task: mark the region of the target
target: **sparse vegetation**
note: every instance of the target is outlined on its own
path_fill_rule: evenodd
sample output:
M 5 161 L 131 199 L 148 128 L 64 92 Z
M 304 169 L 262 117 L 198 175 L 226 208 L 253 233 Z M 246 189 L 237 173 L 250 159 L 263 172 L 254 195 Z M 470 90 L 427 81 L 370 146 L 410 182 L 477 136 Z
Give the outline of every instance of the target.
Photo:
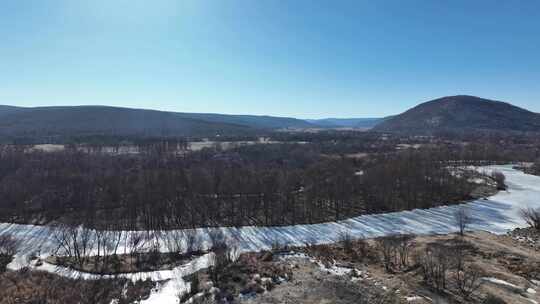
M 101 257 L 93 256 L 87 257 L 82 265 L 77 262 L 75 258 L 62 256 L 53 257 L 49 257 L 46 261 L 52 264 L 82 271 L 89 273 L 102 274 L 112 274 L 131 273 L 171 269 L 178 266 L 185 264 L 193 259 L 202 255 L 203 251 L 180 254 L 175 252 L 169 253 L 163 253 L 151 251 L 146 253 L 124 254 L 120 254 Z
M 506 304 L 506 302 L 502 299 L 500 297 L 490 294 L 483 300 L 482 304 Z
M 464 299 L 469 299 L 473 293 L 477 291 L 481 287 L 482 283 L 481 278 L 481 270 L 474 266 L 468 266 L 456 268 L 455 274 L 454 278 L 458 289 L 460 294 L 462 295 Z
M 498 191 L 499 190 L 506 190 L 507 188 L 505 181 L 506 181 L 506 177 L 505 176 L 502 172 L 498 171 L 493 171 L 491 174 L 491 176 L 496 183 Z
M 128 280 L 122 279 L 93 280 L 73 279 L 64 278 L 54 274 L 36 271 L 31 271 L 27 269 L 23 269 L 19 271 L 10 271 L 0 274 L 0 304 L 27 303 L 75 304 L 110 304 L 114 300 L 119 304 L 127 304 L 147 298 L 155 283 L 148 281 L 139 281 L 134 283 Z
M 398 235 L 383 237 L 376 239 L 376 247 L 380 253 L 384 267 L 385 267 L 386 271 L 391 273 L 396 271 L 406 269 L 409 265 L 409 261 L 410 253 L 414 245 L 414 235 L 405 234 L 403 235 Z
M 526 222 L 529 226 L 537 230 L 540 230 L 540 209 L 526 208 L 528 209 L 522 209 L 521 211 L 521 215 L 522 217 Z
M 248 296 L 270 291 L 277 285 L 283 282 L 292 280 L 293 276 L 292 270 L 276 261 L 274 261 L 272 252 L 253 253 L 243 254 L 233 261 L 225 253 L 224 248 L 218 248 L 216 255 L 214 266 L 206 270 L 201 271 L 188 277 L 188 279 L 191 283 L 192 288 L 189 294 L 180 295 L 181 302 L 185 302 L 190 299 L 194 299 L 197 301 L 210 302 L 215 301 L 219 303 L 224 300 L 231 301 L 241 295 Z M 200 297 L 194 298 L 198 293 L 201 293 Z
M 19 241 L 14 238 L 9 234 L 0 235 L 0 273 L 5 272 L 8 264 L 12 261 L 13 257 L 17 252 L 19 248 Z
M 447 286 L 448 276 L 448 272 L 451 266 L 451 258 L 450 252 L 446 246 L 439 244 L 433 244 L 425 248 L 425 250 L 417 256 L 417 263 L 420 265 L 425 282 L 440 292 L 445 290 Z
M 454 215 L 454 219 L 457 227 L 458 227 L 459 233 L 460 236 L 464 236 L 466 228 L 470 224 L 471 220 L 471 218 L 469 212 L 466 208 L 467 207 L 461 207 L 456 210 L 456 211 Z

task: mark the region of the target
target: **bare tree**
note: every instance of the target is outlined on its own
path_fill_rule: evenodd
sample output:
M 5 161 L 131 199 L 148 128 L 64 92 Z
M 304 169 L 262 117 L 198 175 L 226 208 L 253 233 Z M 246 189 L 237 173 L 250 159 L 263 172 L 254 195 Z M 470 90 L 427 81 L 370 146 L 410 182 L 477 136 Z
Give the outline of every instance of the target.
M 12 261 L 13 257 L 17 252 L 20 244 L 19 241 L 14 238 L 8 234 L 0 235 L 0 273 L 5 272 L 8 264 Z
M 454 213 L 454 217 L 455 223 L 458 228 L 460 236 L 464 236 L 467 226 L 471 223 L 471 219 L 469 211 L 465 207 L 461 206 Z
M 415 236 L 411 234 L 402 234 L 400 235 L 395 235 L 379 238 L 376 240 L 377 248 L 381 254 L 383 263 L 386 271 L 390 272 L 408 267 L 409 263 L 409 258 L 411 249 L 414 245 L 414 240 Z
M 380 251 L 385 269 L 388 272 L 392 272 L 397 259 L 397 249 L 399 245 L 399 236 L 386 236 L 388 237 L 383 237 L 376 239 L 377 248 Z
M 339 233 L 339 240 L 345 252 L 350 254 L 351 253 L 353 252 L 353 244 L 352 237 L 349 232 L 343 231 Z
M 107 240 L 106 235 L 107 237 L 107 231 L 103 230 L 97 230 L 95 233 L 95 238 L 94 242 L 97 249 L 97 254 L 95 259 L 94 260 L 94 267 L 96 270 L 99 266 L 100 262 L 102 262 L 101 258 L 101 254 L 103 253 L 105 257 L 105 247 Z
M 410 252 L 413 246 L 414 246 L 414 242 L 415 236 L 411 234 L 403 234 L 398 237 L 398 246 L 397 250 L 399 254 L 400 264 L 401 267 L 408 267 L 409 265 L 409 258 Z
M 219 283 L 221 276 L 226 268 L 237 258 L 238 253 L 237 248 L 234 244 L 231 247 L 231 241 L 227 239 L 221 230 L 213 230 L 209 235 L 212 242 L 212 250 L 214 253 L 214 262 L 212 266 L 209 271 L 210 276 L 215 283 Z
M 81 226 L 76 226 L 64 224 L 60 224 L 53 229 L 53 237 L 56 241 L 58 250 L 62 250 L 62 253 L 71 258 L 74 258 L 76 264 L 82 268 L 87 260 L 87 256 L 90 252 L 94 241 L 92 232 L 91 230 Z
M 417 257 L 417 261 L 421 267 L 425 282 L 440 291 L 444 290 L 446 288 L 447 280 L 447 274 L 451 266 L 451 256 L 450 251 L 447 246 L 439 245 L 441 244 L 432 244 L 426 248 L 424 252 Z
M 124 248 L 127 250 L 131 257 L 131 262 L 135 261 L 136 264 L 140 263 L 139 262 L 139 256 L 142 250 L 146 243 L 146 239 L 143 232 L 133 231 L 134 232 L 130 232 L 127 236 L 126 245 L 128 245 Z
M 169 252 L 173 253 L 177 253 L 179 254 L 185 251 L 186 251 L 186 236 L 184 232 L 180 230 L 172 230 L 163 235 L 163 238 L 165 242 L 167 248 Z
M 183 234 L 185 235 L 186 249 L 187 253 L 191 253 L 200 251 L 201 249 L 200 239 L 199 238 L 196 231 L 194 230 L 188 230 Z
M 525 220 L 528 225 L 537 230 L 540 230 L 540 208 L 535 209 L 531 208 L 526 208 L 528 209 L 523 209 L 520 211 L 521 217 Z

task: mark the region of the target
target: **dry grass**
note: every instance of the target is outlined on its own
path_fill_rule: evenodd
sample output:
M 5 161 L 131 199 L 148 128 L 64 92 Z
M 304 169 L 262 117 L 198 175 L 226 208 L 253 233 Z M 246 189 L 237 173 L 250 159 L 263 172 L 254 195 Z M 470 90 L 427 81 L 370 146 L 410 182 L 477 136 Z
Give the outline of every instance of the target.
M 219 292 L 215 296 L 219 299 L 227 299 L 231 301 L 236 298 L 241 294 L 260 294 L 273 289 L 275 285 L 280 284 L 283 280 L 288 281 L 292 280 L 293 272 L 290 268 L 273 259 L 273 254 L 270 252 L 262 252 L 260 253 L 247 253 L 243 254 L 235 261 L 228 264 L 221 268 L 217 277 L 213 272 L 212 268 L 195 273 L 187 278 L 189 281 L 197 280 L 199 286 L 213 286 L 218 288 Z M 207 290 L 192 290 L 191 294 L 184 296 L 182 300 L 184 301 L 194 294 L 201 291 L 206 293 L 207 299 L 210 295 Z
M 76 280 L 64 278 L 50 273 L 25 270 L 15 272 L 11 271 L 0 274 L 0 304 L 38 303 L 55 304 L 110 304 L 113 299 L 117 299 L 119 304 L 123 304 L 132 303 L 148 297 L 150 290 L 155 284 L 149 281 L 140 281 L 134 284 L 130 281 L 123 279 L 93 280 Z
M 106 257 L 95 257 L 97 256 L 88 257 L 82 267 L 77 263 L 74 258 L 64 257 L 49 257 L 46 261 L 52 264 L 66 267 L 91 273 L 102 274 L 114 274 L 151 271 L 171 269 L 180 265 L 185 264 L 195 257 L 203 255 L 203 251 L 198 251 L 187 254 L 153 252 L 137 254 L 136 255 L 124 254 L 114 255 Z
M 432 303 L 460 303 L 483 304 L 490 294 L 508 303 L 522 304 L 540 302 L 540 285 L 535 285 L 534 280 L 540 280 L 540 253 L 522 242 L 517 241 L 508 236 L 499 236 L 484 232 L 468 233 L 462 238 L 457 235 L 420 236 L 415 238 L 409 259 L 409 267 L 392 267 L 390 272 L 385 266 L 383 255 L 379 240 L 352 241 L 348 240 L 328 245 L 316 245 L 295 249 L 306 253 L 326 265 L 336 265 L 358 270 L 363 276 L 354 284 L 341 284 L 339 288 L 373 289 L 373 285 L 384 286 L 389 290 L 399 290 L 400 299 L 406 301 L 407 296 L 415 299 L 408 302 L 417 304 Z M 248 303 L 277 303 L 285 299 L 297 304 L 314 303 L 303 298 L 307 295 L 301 286 L 295 286 L 295 282 L 302 277 L 306 280 L 319 272 L 319 265 L 306 263 L 306 270 L 293 269 L 295 281 L 276 288 L 276 290 L 264 296 L 264 301 L 254 300 Z M 447 260 L 446 283 L 436 288 L 424 275 L 420 257 L 430 248 L 442 248 Z M 337 278 L 328 273 L 323 275 L 316 275 L 316 279 L 310 286 L 310 292 L 324 296 L 325 292 L 330 284 L 337 284 Z M 480 279 L 484 277 L 493 277 L 517 286 L 511 288 L 507 285 L 490 282 Z M 344 303 L 357 303 L 330 297 L 332 301 Z M 350 280 L 352 276 L 339 277 L 345 281 Z M 343 289 L 340 294 L 347 293 Z M 460 260 L 455 258 L 461 256 Z

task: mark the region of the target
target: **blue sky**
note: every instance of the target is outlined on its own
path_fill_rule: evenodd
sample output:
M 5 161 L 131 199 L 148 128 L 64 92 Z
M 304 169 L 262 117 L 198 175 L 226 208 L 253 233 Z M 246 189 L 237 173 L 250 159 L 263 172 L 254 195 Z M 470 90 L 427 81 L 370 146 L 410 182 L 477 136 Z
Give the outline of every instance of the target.
M 116 0 L 0 0 L 0 104 L 25 106 L 99 104 L 178 111 L 276 115 L 306 118 L 333 117 L 374 117 L 398 113 L 420 102 L 446 95 L 467 94 L 507 101 L 540 113 L 540 1 L 420 0 L 401 1 L 207 0 L 164 0 L 160 1 Z

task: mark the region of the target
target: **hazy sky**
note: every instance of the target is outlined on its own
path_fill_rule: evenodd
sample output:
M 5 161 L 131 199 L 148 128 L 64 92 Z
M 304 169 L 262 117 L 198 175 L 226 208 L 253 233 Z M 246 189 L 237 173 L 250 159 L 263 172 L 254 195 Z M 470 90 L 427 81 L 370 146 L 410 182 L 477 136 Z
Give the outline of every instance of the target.
M 302 117 L 364 117 L 396 114 L 417 103 L 445 95 L 466 94 L 507 101 L 540 113 L 540 1 L 451 0 L 397 1 L 263 0 L 166 0 L 162 1 L 112 0 L 0 0 L 0 103 L 24 106 L 98 104 L 180 111 L 278 115 Z

